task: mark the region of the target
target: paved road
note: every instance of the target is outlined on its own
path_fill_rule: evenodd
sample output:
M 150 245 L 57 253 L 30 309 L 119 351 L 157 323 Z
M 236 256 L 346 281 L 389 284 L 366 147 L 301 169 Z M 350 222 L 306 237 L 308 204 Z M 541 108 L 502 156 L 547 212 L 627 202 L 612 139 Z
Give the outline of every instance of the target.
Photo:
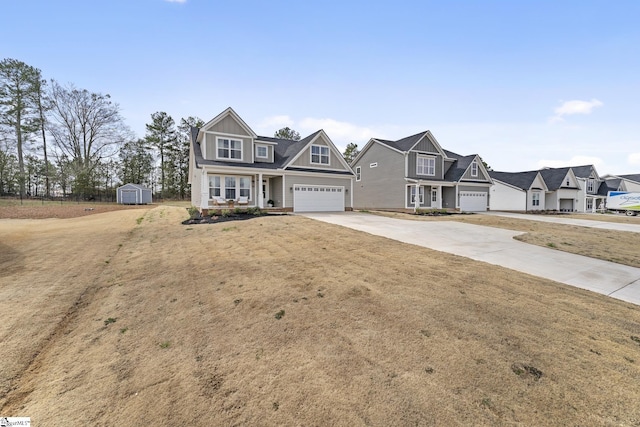
M 474 225 L 452 221 L 419 221 L 398 219 L 363 213 L 344 212 L 346 213 L 308 213 L 306 217 L 354 229 L 404 242 L 458 255 L 527 273 L 588 290 L 640 305 L 640 269 L 533 245 L 514 240 L 513 236 L 523 233 L 517 231 Z
M 588 218 L 589 214 L 585 214 L 585 219 L 566 218 L 561 215 L 524 214 L 493 211 L 489 211 L 485 212 L 481 212 L 478 214 L 507 217 L 519 219 L 556 223 L 611 230 L 626 231 L 640 233 L 640 222 L 637 224 L 607 222 L 595 220 L 591 220 Z

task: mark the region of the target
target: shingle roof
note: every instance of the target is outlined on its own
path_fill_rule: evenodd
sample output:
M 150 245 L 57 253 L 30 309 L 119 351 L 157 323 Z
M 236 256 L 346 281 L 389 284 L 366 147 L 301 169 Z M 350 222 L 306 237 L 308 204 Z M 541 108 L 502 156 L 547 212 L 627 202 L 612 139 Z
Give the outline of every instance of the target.
M 581 178 L 589 178 L 593 170 L 593 166 L 591 165 L 585 165 L 581 166 L 574 166 L 570 168 L 573 170 L 575 176 Z
M 526 190 L 530 189 L 533 182 L 538 174 L 538 171 L 513 172 L 509 172 L 489 171 L 489 175 L 494 179 L 501 181 L 513 186 L 521 189 Z
M 280 169 L 290 162 L 307 144 L 321 132 L 321 130 L 317 131 L 310 135 L 298 141 L 262 136 L 258 136 L 257 141 L 272 142 L 277 144 L 274 147 L 274 163 L 269 163 L 265 162 L 247 163 L 229 162 L 204 159 L 200 144 L 196 142 L 199 129 L 191 127 L 192 142 L 196 163 L 199 165 L 212 165 L 225 166 L 246 167 L 266 169 Z
M 406 137 L 396 141 L 392 141 L 380 139 L 375 138 L 375 140 L 396 149 L 400 151 L 408 151 L 425 135 L 427 131 L 423 131 L 423 132 L 413 135 Z
M 561 168 L 550 168 L 539 170 L 547 186 L 550 191 L 554 191 L 558 189 L 562 186 L 564 179 L 571 168 L 569 167 L 565 167 Z
M 452 157 L 451 155 L 457 156 L 455 161 L 453 164 L 445 174 L 445 181 L 459 181 L 462 177 L 466 171 L 473 160 L 475 159 L 476 155 L 460 156 L 454 153 L 450 152 L 446 152 L 448 157 Z
M 618 175 L 618 177 L 633 181 L 640 183 L 640 174 L 629 174 L 625 175 Z
M 616 191 L 619 187 L 621 181 L 622 180 L 618 178 L 614 178 L 612 179 L 607 179 L 601 182 L 597 193 L 598 195 L 605 196 L 607 195 L 608 191 Z

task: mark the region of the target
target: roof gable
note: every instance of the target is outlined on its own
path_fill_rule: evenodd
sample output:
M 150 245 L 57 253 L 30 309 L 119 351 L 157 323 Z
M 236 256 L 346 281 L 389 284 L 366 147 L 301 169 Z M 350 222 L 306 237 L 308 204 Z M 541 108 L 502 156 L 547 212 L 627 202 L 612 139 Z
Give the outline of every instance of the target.
M 242 119 L 230 106 L 228 108 L 208 122 L 201 128 L 200 127 L 200 132 L 207 131 L 220 124 L 226 122 L 232 122 L 236 124 L 239 129 L 243 130 L 247 134 L 244 136 L 248 136 L 252 138 L 256 138 L 257 136 L 255 133 Z M 229 133 L 238 133 L 236 132 L 226 132 Z
M 346 171 L 353 172 L 350 166 L 328 136 L 325 131 L 321 129 L 299 141 L 297 144 L 290 144 L 284 154 L 285 159 L 283 164 L 283 168 L 290 167 L 299 157 L 305 153 L 310 146 L 316 143 L 328 146 L 330 151 L 332 152 Z
M 570 167 L 565 167 L 561 168 L 552 168 L 542 169 L 540 172 L 549 190 L 553 191 L 557 190 L 562 187 L 569 188 L 577 188 L 578 186 L 576 178 L 573 172 Z M 569 178 L 569 184 L 567 187 L 566 182 Z
M 575 176 L 579 178 L 587 178 L 600 179 L 598 174 L 593 165 L 585 165 L 581 166 L 575 166 L 570 168 L 573 170 Z

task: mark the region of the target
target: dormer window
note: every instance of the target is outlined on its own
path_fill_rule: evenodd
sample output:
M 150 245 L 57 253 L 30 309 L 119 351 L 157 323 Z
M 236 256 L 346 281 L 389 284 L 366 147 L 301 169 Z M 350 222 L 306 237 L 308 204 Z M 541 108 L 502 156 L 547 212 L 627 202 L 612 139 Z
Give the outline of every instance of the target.
M 594 192 L 595 187 L 595 183 L 594 179 L 590 178 L 587 182 L 587 192 L 592 193 Z
M 258 145 L 256 147 L 256 157 L 259 158 L 268 158 L 268 149 L 266 146 Z
M 311 145 L 311 164 L 316 164 L 329 165 L 329 147 L 325 146 L 315 145 Z
M 471 176 L 473 177 L 477 177 L 478 175 L 478 165 L 476 160 L 474 160 L 471 165 Z
M 567 177 L 566 181 L 565 186 L 569 187 L 570 185 L 570 178 Z
M 224 159 L 233 159 L 242 160 L 242 141 L 228 138 L 217 138 L 217 157 Z

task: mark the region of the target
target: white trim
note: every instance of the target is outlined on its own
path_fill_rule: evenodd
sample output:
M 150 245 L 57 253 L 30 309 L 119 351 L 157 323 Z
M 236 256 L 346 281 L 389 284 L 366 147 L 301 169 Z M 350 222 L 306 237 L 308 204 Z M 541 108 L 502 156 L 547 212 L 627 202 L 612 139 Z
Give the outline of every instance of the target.
M 412 151 L 414 147 L 420 143 L 426 136 L 434 146 L 436 149 L 436 154 L 440 154 L 443 158 L 448 158 L 445 153 L 441 146 L 438 142 L 433 135 L 430 130 L 426 130 L 428 131 L 425 131 L 421 138 L 419 138 L 416 142 L 407 152 Z
M 254 152 L 255 158 L 262 159 L 269 159 L 269 147 L 267 146 L 256 143 L 254 144 L 255 150 L 255 154 Z M 266 150 L 266 154 L 267 155 L 263 156 L 258 155 L 258 148 L 263 148 Z
M 275 145 L 273 146 L 278 145 L 278 143 L 269 141 L 259 140 L 261 139 L 257 139 L 253 142 L 260 144 Z
M 322 165 L 331 166 L 331 148 L 326 145 L 312 144 L 309 148 L 309 157 L 311 165 Z M 320 150 L 320 153 L 314 155 L 319 156 L 319 162 L 314 162 L 313 159 L 314 154 L 312 149 L 317 146 Z M 327 159 L 327 163 L 322 163 L 322 159 L 325 155 Z M 326 149 L 327 154 L 322 154 L 322 149 Z
M 478 176 L 478 164 L 477 159 L 474 159 L 471 163 L 470 167 L 471 167 L 470 175 L 473 177 L 477 178 Z
M 320 130 L 317 135 L 308 142 L 287 164 L 283 165 L 283 170 L 294 164 L 297 160 L 309 147 L 311 145 L 322 135 L 325 141 L 330 148 L 330 152 L 333 151 L 337 158 L 339 162 L 343 165 L 344 169 L 334 169 L 337 170 L 344 170 L 351 173 L 353 178 L 354 173 L 350 165 L 345 161 L 343 156 L 333 143 L 324 130 Z
M 224 137 L 216 136 L 214 151 L 215 149 L 215 160 L 223 160 L 239 162 L 244 162 L 244 139 L 233 139 L 228 137 Z M 229 141 L 229 155 L 231 156 L 232 149 L 231 146 L 231 141 L 240 142 L 240 158 L 224 157 L 220 157 L 218 153 L 220 148 L 219 147 L 219 143 L 221 140 L 225 140 Z M 238 151 L 234 149 L 233 151 Z M 222 148 L 223 150 L 226 148 Z
M 235 196 L 232 200 L 238 200 L 241 196 L 241 189 L 248 189 L 249 191 L 248 200 L 254 202 L 254 205 L 256 200 L 252 198 L 252 194 L 254 194 L 254 190 L 251 184 L 255 176 L 240 175 L 224 174 L 217 174 L 207 174 L 207 200 L 212 200 L 211 193 L 210 189 L 216 187 L 211 187 L 210 182 L 211 178 L 220 177 L 220 196 L 213 196 L 216 197 L 220 197 L 227 200 L 226 193 L 227 188 L 226 185 L 226 178 L 234 178 L 235 182 L 235 186 L 233 188 L 235 191 Z M 247 188 L 243 188 L 241 185 L 242 178 L 245 178 L 249 180 L 249 184 Z
M 356 182 L 360 182 L 361 180 L 361 166 L 356 166 L 355 169 L 355 173 L 356 177 L 355 180 Z
M 374 168 L 378 167 L 378 162 L 373 162 L 369 164 L 369 168 Z
M 238 123 L 248 134 L 247 136 L 251 138 L 257 138 L 257 135 L 231 107 L 229 107 L 200 128 L 204 130 L 216 124 L 221 121 L 228 116 L 231 115 Z
M 378 144 L 386 148 L 401 154 L 405 154 L 401 151 L 387 145 L 379 141 L 374 138 L 371 138 L 363 148 L 353 160 L 351 163 L 355 165 L 358 161 L 371 146 L 377 143 Z
M 425 176 L 436 176 L 436 157 L 434 156 L 430 156 L 419 154 L 417 155 L 416 156 L 416 175 Z M 428 173 L 429 169 L 430 168 L 428 164 L 423 166 L 424 173 L 419 172 L 419 160 L 424 159 L 432 162 L 432 165 L 433 173 Z

